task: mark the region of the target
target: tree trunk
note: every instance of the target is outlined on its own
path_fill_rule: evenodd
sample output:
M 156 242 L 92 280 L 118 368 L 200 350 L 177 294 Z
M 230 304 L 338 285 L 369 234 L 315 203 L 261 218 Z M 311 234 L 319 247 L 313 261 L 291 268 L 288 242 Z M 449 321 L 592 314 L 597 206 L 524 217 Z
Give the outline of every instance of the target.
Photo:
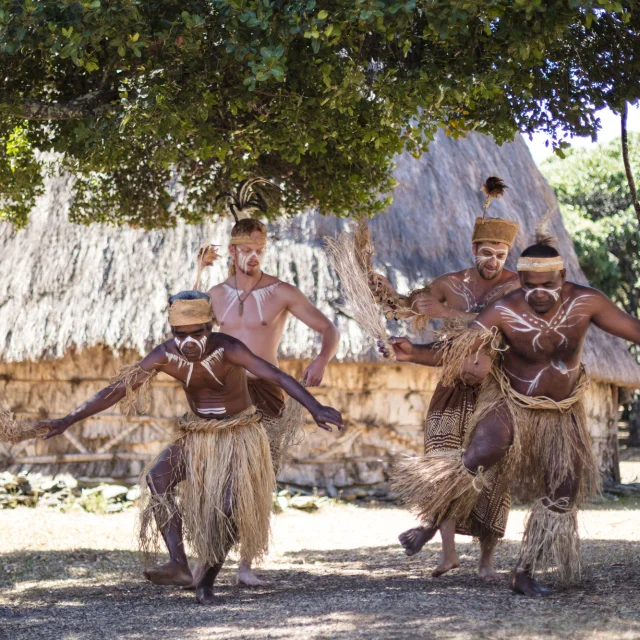
M 629 418 L 629 436 L 627 442 L 627 446 L 636 447 L 640 447 L 640 396 L 636 394 L 630 403 Z
M 627 121 L 628 109 L 627 104 L 625 101 L 621 117 L 621 137 L 622 153 L 625 170 L 626 175 L 634 209 L 639 223 L 640 223 L 640 203 L 638 200 L 637 192 L 635 182 L 629 157 L 627 125 Z

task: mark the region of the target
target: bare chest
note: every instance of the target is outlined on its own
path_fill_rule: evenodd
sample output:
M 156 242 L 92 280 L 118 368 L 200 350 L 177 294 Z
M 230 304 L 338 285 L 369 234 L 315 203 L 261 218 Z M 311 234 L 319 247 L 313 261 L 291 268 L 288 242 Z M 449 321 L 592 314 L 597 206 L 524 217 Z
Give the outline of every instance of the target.
M 558 357 L 571 360 L 573 356 L 581 351 L 590 321 L 588 310 L 589 295 L 577 297 L 560 305 L 556 311 L 548 315 L 542 316 L 530 311 L 529 307 L 513 308 L 503 304 L 496 305 L 496 310 L 500 315 L 505 336 L 523 356 L 535 360 L 546 357 Z
M 446 301 L 448 306 L 457 310 L 470 313 L 475 313 L 479 312 L 489 304 L 503 297 L 508 291 L 511 285 L 510 281 L 491 287 L 481 287 L 475 284 L 470 278 L 460 277 L 452 277 L 445 282 L 446 290 Z
M 233 331 L 256 330 L 262 330 L 266 327 L 278 322 L 281 318 L 286 319 L 286 307 L 279 298 L 278 293 L 279 281 L 267 286 L 248 293 L 242 292 L 224 283 L 213 301 L 214 313 L 223 332 L 234 335 Z
M 196 390 L 203 389 L 218 390 L 225 386 L 224 381 L 230 367 L 223 362 L 224 348 L 215 349 L 209 356 L 200 361 L 191 362 L 179 354 L 167 353 L 167 363 L 163 368 L 164 372 L 181 382 L 186 389 Z

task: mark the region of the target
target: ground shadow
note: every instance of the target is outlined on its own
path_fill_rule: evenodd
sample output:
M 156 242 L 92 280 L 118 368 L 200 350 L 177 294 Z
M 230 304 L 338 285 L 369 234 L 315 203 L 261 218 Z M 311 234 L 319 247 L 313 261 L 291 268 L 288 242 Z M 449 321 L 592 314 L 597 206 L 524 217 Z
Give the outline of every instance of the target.
M 137 553 L 129 551 L 78 550 L 0 554 L 0 585 L 11 597 L 0 604 L 0 638 L 40 640 L 45 638 L 106 639 L 160 638 L 167 640 L 190 638 L 331 638 L 341 640 L 356 638 L 456 638 L 549 637 L 594 638 L 605 629 L 609 638 L 640 637 L 640 542 L 588 540 L 583 547 L 589 570 L 581 587 L 558 590 L 544 601 L 531 601 L 511 594 L 506 587 L 506 579 L 520 545 L 510 541 L 500 544 L 496 558 L 503 582 L 489 585 L 476 578 L 477 544 L 459 544 L 463 567 L 439 579 L 429 577 L 437 562 L 439 545 L 429 545 L 421 555 L 406 559 L 395 545 L 370 548 L 322 551 L 303 549 L 287 554 L 260 574 L 272 583 L 260 589 L 240 589 L 233 584 L 235 562 L 224 570 L 217 590 L 222 602 L 216 607 L 199 607 L 191 591 L 154 587 L 142 579 Z

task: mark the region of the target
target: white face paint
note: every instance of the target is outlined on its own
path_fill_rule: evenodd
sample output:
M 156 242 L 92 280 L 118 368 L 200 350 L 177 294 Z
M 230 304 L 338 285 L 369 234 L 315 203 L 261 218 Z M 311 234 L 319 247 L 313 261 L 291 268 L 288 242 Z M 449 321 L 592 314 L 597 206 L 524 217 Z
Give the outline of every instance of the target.
M 236 246 L 236 259 L 238 268 L 244 273 L 248 273 L 248 269 L 261 268 L 264 258 L 264 248 L 258 249 L 251 249 L 240 245 Z M 254 260 L 258 262 L 257 267 L 249 267 L 248 264 Z
M 481 276 L 486 279 L 492 279 L 498 276 L 502 271 L 508 255 L 508 251 L 504 249 L 497 249 L 486 246 L 482 246 L 477 251 L 475 258 L 476 267 Z M 490 261 L 495 261 L 495 268 L 491 271 L 487 271 L 486 268 Z
M 184 355 L 183 349 L 187 344 L 192 343 L 198 347 L 200 351 L 200 356 L 202 356 L 206 347 L 207 337 L 208 336 L 204 336 L 198 340 L 197 340 L 190 336 L 188 336 L 182 340 L 178 338 L 174 338 L 174 341 L 179 351 Z
M 554 302 L 556 302 L 559 300 L 562 287 L 559 287 L 555 289 L 549 289 L 541 287 L 535 287 L 537 288 L 530 289 L 525 292 L 525 299 L 527 303 L 529 303 L 529 299 L 532 294 L 536 292 L 543 293 L 547 294 L 553 298 Z

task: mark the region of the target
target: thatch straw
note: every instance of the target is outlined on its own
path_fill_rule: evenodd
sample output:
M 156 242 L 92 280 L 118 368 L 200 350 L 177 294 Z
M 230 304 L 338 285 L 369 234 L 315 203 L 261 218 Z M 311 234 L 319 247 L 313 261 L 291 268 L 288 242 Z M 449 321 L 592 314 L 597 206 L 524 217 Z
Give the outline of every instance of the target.
M 555 575 L 560 583 L 568 585 L 578 583 L 581 578 L 581 557 L 577 518 L 577 508 L 570 506 L 568 500 L 564 499 L 552 505 L 545 506 L 542 501 L 538 501 L 528 515 L 517 566 L 529 570 L 532 574 L 555 566 L 557 570 Z M 550 506 L 559 510 L 553 512 Z
M 178 507 L 183 519 L 184 541 L 194 550 L 200 564 L 207 566 L 223 561 L 230 547 L 240 543 L 245 556 L 258 561 L 268 549 L 272 495 L 276 485 L 267 436 L 261 421 L 261 415 L 253 406 L 241 413 L 223 420 L 204 420 L 193 416 L 180 424 L 180 434 L 174 443 L 181 445 L 186 478 L 177 488 Z M 143 482 L 140 545 L 143 552 L 156 549 L 159 529 L 176 508 L 172 496 L 154 496 Z M 142 477 L 151 469 L 151 464 Z
M 179 219 L 175 227 L 151 232 L 104 224 L 80 225 L 69 222 L 67 213 L 73 198 L 73 184 L 65 177 L 46 178 L 43 192 L 26 228 L 16 234 L 9 223 L 0 224 L 0 301 L 0 358 L 7 363 L 64 357 L 71 348 L 79 353 L 90 348 L 146 353 L 149 344 L 162 342 L 167 331 L 167 293 L 191 289 L 196 269 L 185 269 L 185 256 L 195 256 L 204 238 L 224 247 L 228 244 L 233 218 L 206 217 L 202 224 L 190 224 Z M 376 249 L 391 277 L 406 278 L 408 290 L 432 276 L 469 268 L 469 243 L 476 218 L 485 199 L 478 187 L 487 176 L 497 174 L 509 184 L 517 184 L 508 197 L 491 204 L 497 216 L 519 223 L 521 230 L 505 267 L 514 268 L 519 253 L 529 244 L 541 212 L 554 207 L 553 224 L 570 281 L 585 284 L 572 241 L 562 223 L 553 191 L 538 170 L 522 137 L 498 147 L 492 139 L 472 132 L 463 139 L 452 139 L 440 131 L 429 145 L 429 152 L 417 160 L 407 153 L 398 156 L 395 176 L 400 186 L 394 193 L 394 201 L 389 209 L 369 222 Z M 299 217 L 274 222 L 263 269 L 286 282 L 296 283 L 342 332 L 339 361 L 370 362 L 377 357 L 373 350 L 361 348 L 367 336 L 330 302 L 339 296 L 339 284 L 321 245 L 322 237 L 338 235 L 349 222 L 311 209 Z M 585 343 L 584 360 L 592 378 L 621 386 L 639 386 L 640 369 L 623 341 L 592 327 Z M 309 359 L 315 351 L 314 335 L 303 323 L 289 322 L 285 330 L 280 351 L 282 359 Z M 218 260 L 211 269 L 211 281 L 220 282 L 226 278 L 226 260 Z M 48 237 L 49 259 L 43 272 L 41 255 L 41 237 Z M 140 277 L 140 265 L 157 265 L 151 277 Z M 455 185 L 455 198 L 441 185 Z M 11 331 L 16 326 L 33 327 L 26 331 Z
M 16 420 L 15 415 L 9 409 L 0 406 L 0 442 L 16 444 L 22 441 L 34 438 L 41 434 L 41 431 L 36 429 L 33 424 Z
M 326 238 L 326 247 L 329 258 L 339 277 L 345 304 L 345 312 L 355 320 L 363 331 L 367 335 L 377 342 L 381 342 L 389 354 L 389 359 L 395 359 L 394 351 L 389 343 L 385 324 L 382 319 L 374 298 L 369 287 L 369 279 L 368 266 L 370 259 L 366 238 L 360 224 L 359 229 L 353 234 L 341 233 L 336 239 Z
M 129 417 L 140 413 L 144 414 L 149 412 L 151 403 L 151 395 L 150 390 L 151 380 L 157 375 L 156 371 L 149 372 L 141 368 L 138 362 L 131 365 L 121 367 L 119 373 L 110 382 L 111 385 L 123 384 L 126 390 L 124 398 L 118 402 L 118 408 L 123 415 Z M 142 383 L 137 386 L 141 379 Z
M 469 471 L 462 462 L 462 450 L 434 452 L 421 457 L 408 457 L 397 462 L 392 470 L 391 487 L 401 501 L 416 514 L 422 522 L 430 521 L 439 524 L 443 519 L 467 520 L 486 483 L 482 468 L 475 474 Z

